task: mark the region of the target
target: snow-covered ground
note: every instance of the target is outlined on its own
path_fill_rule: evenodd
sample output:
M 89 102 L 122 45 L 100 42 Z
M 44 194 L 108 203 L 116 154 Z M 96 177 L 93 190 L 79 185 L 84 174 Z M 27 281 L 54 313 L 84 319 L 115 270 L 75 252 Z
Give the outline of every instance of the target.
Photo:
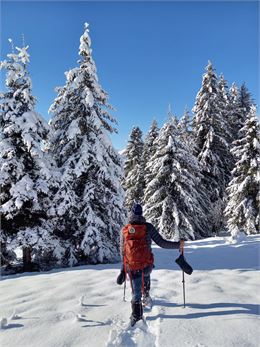
M 134 329 L 126 329 L 130 313 L 130 300 L 131 296 L 129 282 L 127 284 L 127 302 L 122 302 L 123 288 L 115 284 L 120 264 L 75 267 L 71 269 L 54 270 L 47 273 L 15 275 L 4 277 L 0 284 L 1 317 L 7 320 L 2 319 L 1 346 L 8 347 L 64 347 L 81 346 L 88 347 L 115 346 L 180 347 L 184 346 L 201 347 L 223 346 L 228 347 L 260 347 L 259 314 L 260 295 L 259 258 L 260 235 L 248 237 L 237 244 L 228 244 L 225 237 L 219 237 L 193 242 L 187 242 L 185 250 L 187 260 L 192 264 L 194 271 L 191 276 L 186 275 L 186 308 L 183 308 L 182 287 L 182 275 L 174 260 L 179 256 L 177 250 L 167 250 L 154 247 L 156 266 L 152 275 L 152 288 L 151 292 L 154 302 L 153 310 L 145 312 L 147 325 L 138 323 Z

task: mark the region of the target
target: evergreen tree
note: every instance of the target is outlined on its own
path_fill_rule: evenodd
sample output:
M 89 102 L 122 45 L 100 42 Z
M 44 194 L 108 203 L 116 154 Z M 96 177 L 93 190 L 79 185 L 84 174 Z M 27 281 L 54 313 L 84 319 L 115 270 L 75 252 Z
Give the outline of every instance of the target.
M 237 101 L 236 105 L 235 103 L 236 109 L 235 108 L 236 121 L 235 128 L 237 132 L 235 139 L 239 139 L 240 134 L 242 134 L 238 131 L 244 126 L 247 116 L 250 111 L 252 105 L 254 105 L 254 102 L 249 91 L 248 90 L 245 84 L 246 83 L 243 83 L 240 88 L 238 92 Z
M 236 103 L 238 98 L 238 89 L 235 82 L 233 82 L 230 88 L 228 93 L 229 101 L 229 102 L 234 103 Z
M 227 109 L 229 120 L 232 137 L 232 142 L 236 140 L 238 137 L 239 130 L 240 130 L 242 126 L 240 118 L 240 111 L 238 101 L 238 89 L 235 83 L 233 83 L 228 93 L 228 102 Z
M 249 112 L 251 107 L 254 103 L 250 93 L 244 83 L 239 90 L 238 89 L 234 82 L 231 87 L 228 95 L 229 97 L 229 101 L 227 107 L 229 118 L 231 130 L 232 138 L 233 141 L 238 140 L 241 133 L 240 129 L 244 126 L 248 112 Z
M 244 124 L 248 114 L 250 111 L 252 104 L 254 104 L 254 102 L 250 93 L 248 89 L 245 84 L 244 82 L 240 87 L 238 97 L 238 101 L 241 112 L 241 121 L 242 127 Z
M 125 212 L 123 208 L 123 191 L 120 184 L 122 174 L 120 158 L 113 148 L 107 133 L 117 132 L 113 125 L 117 122 L 109 113 L 111 107 L 108 103 L 108 95 L 101 87 L 98 81 L 95 64 L 92 58 L 91 42 L 87 23 L 80 39 L 79 53 L 80 57 L 79 66 L 66 72 L 66 85 L 57 89 L 58 95 L 49 109 L 54 114 L 50 123 L 52 129 L 49 144 L 50 151 L 57 163 L 62 175 L 59 189 L 53 200 L 54 207 L 53 216 L 56 234 L 64 240 L 67 249 L 64 262 L 70 265 L 74 265 L 80 262 L 85 263 L 93 263 L 111 261 L 119 254 L 119 232 L 124 220 Z
M 180 130 L 180 132 L 189 132 L 190 128 L 191 121 L 189 112 L 187 108 L 188 107 L 185 107 L 183 116 L 180 119 L 178 123 L 178 130 Z
M 203 177 L 202 183 L 208 192 L 212 207 L 212 216 L 211 220 L 212 224 L 210 228 L 217 233 L 222 226 L 225 190 L 230 178 L 230 173 L 231 167 L 229 149 L 230 145 L 228 139 L 230 135 L 228 121 L 223 115 L 223 107 L 221 100 L 217 77 L 210 61 L 206 68 L 206 72 L 203 76 L 202 86 L 197 96 L 195 105 L 193 111 L 195 115 L 193 119 L 193 132 L 195 140 L 195 153 L 201 165 Z
M 228 113 L 229 97 L 229 93 L 227 81 L 225 79 L 223 74 L 221 74 L 219 79 L 218 82 L 218 106 L 220 111 L 221 111 L 223 119 L 222 121 L 225 123 L 228 131 L 227 132 L 227 139 L 229 139 L 230 135 L 229 130 L 230 132 L 229 126 Z
M 192 150 L 194 146 L 194 141 L 193 134 L 191 130 L 191 119 L 189 111 L 186 106 L 183 116 L 180 119 L 177 126 L 179 134 L 180 140 L 185 142 L 191 149 Z
M 149 130 L 144 142 L 143 158 L 144 172 L 144 176 L 145 188 L 150 180 L 151 180 L 149 166 L 149 161 L 154 154 L 155 154 L 156 150 L 155 142 L 158 136 L 159 132 L 158 123 L 154 120 Z
M 226 149 L 226 153 L 224 153 L 224 155 L 227 160 L 229 164 L 226 168 L 226 175 L 227 179 L 225 185 L 230 180 L 231 174 L 231 170 L 233 169 L 234 163 L 232 154 L 230 152 L 231 145 L 233 140 L 232 125 L 230 117 L 230 98 L 227 81 L 225 79 L 223 74 L 221 74 L 218 83 L 218 103 L 219 111 L 221 112 L 223 125 L 224 125 L 226 130 L 223 134 L 228 145 Z
M 35 112 L 35 99 L 32 95 L 32 85 L 27 69 L 27 65 L 29 61 L 28 47 L 17 48 L 18 53 L 8 54 L 8 60 L 1 61 L 1 69 L 6 69 L 6 85 L 7 91 L 1 94 L 0 119 L 1 123 L 0 144 L 0 180 L 2 247 L 4 251 L 22 247 L 23 251 L 24 270 L 32 270 L 32 257 L 37 255 L 38 259 L 48 254 L 48 259 L 59 260 L 63 251 L 58 239 L 54 237 L 48 219 L 49 198 L 56 185 L 52 172 L 51 162 L 43 150 L 43 146 L 48 134 L 48 126 L 39 114 Z
M 146 218 L 155 225 L 166 238 L 173 238 L 178 239 L 181 237 L 188 239 L 195 239 L 208 234 L 207 227 L 207 197 L 202 188 L 199 187 L 201 177 L 197 159 L 190 152 L 186 144 L 179 140 L 178 135 L 178 131 L 175 122 L 170 120 L 162 128 L 156 141 L 157 148 L 156 152 L 150 160 L 148 165 L 152 178 L 146 188 L 144 196 L 144 213 Z
M 123 187 L 125 190 L 125 204 L 129 211 L 134 202 L 141 202 L 143 197 L 144 181 L 144 173 L 143 150 L 144 144 L 142 138 L 142 132 L 139 127 L 133 127 L 130 136 L 126 150 L 125 155 L 124 172 Z
M 228 201 L 225 213 L 227 220 L 227 224 L 233 238 L 235 238 L 240 231 L 250 234 L 259 233 L 260 198 L 259 192 L 260 182 L 259 170 L 260 166 L 260 145 L 259 141 L 260 137 L 260 127 L 256 115 L 256 110 L 255 106 L 251 106 L 244 126 L 240 131 L 240 139 L 235 141 L 232 151 L 236 160 L 235 167 L 232 172 L 233 177 L 227 188 L 228 197 Z
M 171 104 L 169 104 L 168 107 L 168 111 L 167 113 L 168 117 L 168 121 L 174 124 L 174 126 L 178 128 L 179 122 L 178 118 L 174 112 L 172 110 Z

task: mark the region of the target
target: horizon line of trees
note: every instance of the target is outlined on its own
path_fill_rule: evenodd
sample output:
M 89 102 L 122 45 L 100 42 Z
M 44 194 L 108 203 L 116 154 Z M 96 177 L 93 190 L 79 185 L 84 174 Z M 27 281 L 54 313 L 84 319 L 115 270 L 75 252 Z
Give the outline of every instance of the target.
M 179 119 L 169 110 L 168 119 L 160 130 L 155 119 L 144 139 L 141 129 L 137 126 L 133 127 L 124 155 L 125 159 L 124 168 L 125 174 L 123 184 L 126 194 L 126 205 L 129 209 L 133 201 L 139 202 L 144 205 L 144 216 L 157 227 L 161 234 L 170 239 L 196 239 L 216 235 L 225 230 L 229 232 L 234 241 L 240 231 L 249 234 L 259 233 L 260 198 L 259 194 L 260 178 L 259 169 L 260 165 L 260 140 L 259 121 L 256 115 L 256 106 L 244 82 L 238 90 L 234 82 L 230 89 L 223 75 L 217 76 L 211 62 L 209 62 L 202 80 L 202 85 L 197 95 L 192 118 L 186 108 L 183 116 Z

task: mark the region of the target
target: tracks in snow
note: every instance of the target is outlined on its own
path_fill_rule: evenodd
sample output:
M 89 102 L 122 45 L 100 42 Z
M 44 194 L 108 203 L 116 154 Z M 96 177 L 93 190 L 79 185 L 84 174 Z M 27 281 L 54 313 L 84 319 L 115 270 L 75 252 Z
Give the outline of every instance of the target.
M 124 321 L 118 316 L 114 317 L 114 318 L 111 322 L 112 327 L 110 331 L 106 347 L 159 347 L 160 325 L 162 319 L 160 315 L 164 313 L 164 309 L 162 307 L 154 306 L 153 307 L 150 312 L 144 311 L 144 315 L 148 320 L 137 322 L 135 326 L 131 328 L 130 324 Z M 157 317 L 154 321 L 150 320 L 149 321 L 149 317 Z

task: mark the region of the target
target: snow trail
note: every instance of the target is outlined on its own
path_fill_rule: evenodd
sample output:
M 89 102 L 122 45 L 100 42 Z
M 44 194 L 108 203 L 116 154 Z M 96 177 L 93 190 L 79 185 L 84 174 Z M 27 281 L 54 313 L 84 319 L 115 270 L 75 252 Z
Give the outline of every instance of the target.
M 128 347 L 135 346 L 152 347 L 156 347 L 155 341 L 157 337 L 153 333 L 146 321 L 138 321 L 133 328 L 129 323 L 124 322 L 120 319 L 115 319 L 112 324 L 113 326 L 109 334 L 108 343 L 107 341 L 106 347 Z

